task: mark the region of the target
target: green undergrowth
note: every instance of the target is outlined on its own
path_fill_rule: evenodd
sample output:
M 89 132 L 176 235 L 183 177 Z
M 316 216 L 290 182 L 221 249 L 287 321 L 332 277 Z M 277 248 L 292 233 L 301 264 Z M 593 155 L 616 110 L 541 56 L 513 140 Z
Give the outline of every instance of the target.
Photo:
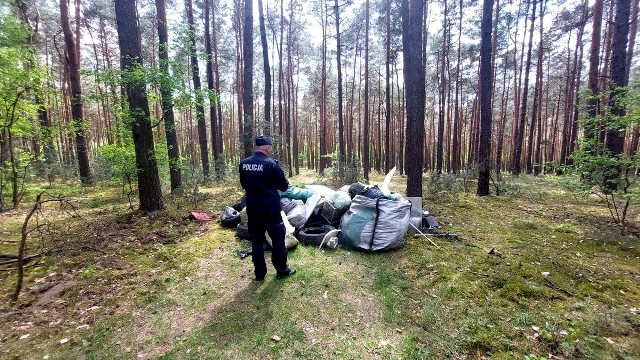
M 166 197 L 167 209 L 149 216 L 130 209 L 119 188 L 81 195 L 86 222 L 73 223 L 76 229 L 95 229 L 82 238 L 86 247 L 49 258 L 27 272 L 27 288 L 18 305 L 22 308 L 0 327 L 0 358 L 97 359 L 114 358 L 133 359 L 432 359 L 455 358 L 532 359 L 554 358 L 577 359 L 631 359 L 640 358 L 640 255 L 638 238 L 620 235 L 620 229 L 608 222 L 606 205 L 601 200 L 569 192 L 554 177 L 504 179 L 504 195 L 477 198 L 465 177 L 463 186 L 454 187 L 455 178 L 447 179 L 449 190 L 425 191 L 423 204 L 443 226 L 440 231 L 458 235 L 450 238 L 429 236 L 439 249 L 422 236 L 408 235 L 406 245 L 400 250 L 378 254 L 322 249 L 300 245 L 290 252 L 289 262 L 299 272 L 286 280 L 276 280 L 271 266 L 265 282 L 254 282 L 251 258 L 239 259 L 235 252 L 251 245 L 215 222 L 197 223 L 185 218 L 190 209 L 201 209 L 216 215 L 242 196 L 235 183 L 201 187 L 196 195 Z M 68 282 L 66 291 L 42 306 L 32 304 L 41 297 L 36 284 Z M 20 216 L 7 216 L 2 226 L 12 235 L 19 228 Z M 11 274 L 3 274 L 2 293 L 7 294 L 14 282 Z M 314 183 L 317 179 L 311 174 L 291 179 L 296 184 Z M 390 189 L 402 189 L 405 178 L 396 175 Z M 104 206 L 95 206 L 97 195 Z

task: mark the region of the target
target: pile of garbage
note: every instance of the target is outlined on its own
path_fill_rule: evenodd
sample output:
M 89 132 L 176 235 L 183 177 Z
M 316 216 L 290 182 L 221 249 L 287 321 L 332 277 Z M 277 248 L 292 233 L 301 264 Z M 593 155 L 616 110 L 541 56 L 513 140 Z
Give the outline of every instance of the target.
M 388 173 L 382 185 L 366 185 L 359 182 L 346 185 L 337 190 L 321 185 L 307 185 L 303 188 L 291 186 L 284 192 L 280 192 L 283 221 L 287 230 L 286 242 L 287 248 L 295 247 L 299 241 L 306 245 L 351 248 L 367 251 L 387 251 L 399 248 L 404 245 L 407 232 L 420 232 L 438 227 L 437 221 L 426 211 L 422 209 L 421 198 L 406 198 L 389 190 L 388 186 L 395 168 Z M 240 202 L 226 208 L 220 218 L 222 225 L 229 227 L 235 227 L 237 238 L 249 239 L 246 215 L 243 198 Z

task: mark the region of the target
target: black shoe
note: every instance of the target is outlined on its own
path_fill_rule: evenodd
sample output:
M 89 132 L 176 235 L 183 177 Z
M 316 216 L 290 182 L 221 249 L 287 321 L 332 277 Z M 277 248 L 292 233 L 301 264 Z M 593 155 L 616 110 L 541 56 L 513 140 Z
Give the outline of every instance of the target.
M 261 282 L 264 281 L 265 278 L 263 277 L 257 277 L 256 276 L 255 281 Z
M 296 273 L 296 270 L 294 269 L 288 269 L 287 273 L 277 274 L 276 278 L 279 279 L 283 279 Z

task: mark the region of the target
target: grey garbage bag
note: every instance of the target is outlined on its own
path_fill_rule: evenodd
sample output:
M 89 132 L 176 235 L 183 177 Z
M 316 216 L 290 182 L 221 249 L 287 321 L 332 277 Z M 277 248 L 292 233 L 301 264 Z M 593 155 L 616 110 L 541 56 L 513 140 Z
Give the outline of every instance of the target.
M 384 198 L 373 199 L 360 195 L 356 195 L 353 200 L 349 209 L 342 217 L 340 225 L 340 243 L 368 251 L 383 251 L 401 248 L 405 242 L 405 237 L 409 223 L 411 203 L 403 198 L 392 200 Z
M 286 212 L 286 217 L 292 226 L 297 229 L 301 228 L 306 222 L 306 215 L 304 203 L 300 200 L 294 200 L 291 202 L 294 206 L 288 208 Z

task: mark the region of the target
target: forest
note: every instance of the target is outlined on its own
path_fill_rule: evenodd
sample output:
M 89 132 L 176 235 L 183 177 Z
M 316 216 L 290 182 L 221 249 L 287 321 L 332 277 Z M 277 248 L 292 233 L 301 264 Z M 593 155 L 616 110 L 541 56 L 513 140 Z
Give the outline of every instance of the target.
M 258 133 L 276 137 L 276 154 L 291 177 L 303 168 L 345 179 L 369 176 L 370 171 L 386 173 L 394 167 L 413 184 L 411 192 L 420 195 L 421 173 L 478 173 L 481 168 L 491 169 L 493 182 L 499 182 L 501 172 L 538 174 L 561 173 L 567 168 L 594 166 L 592 155 L 634 156 L 638 145 L 636 107 L 638 67 L 634 61 L 638 11 L 636 1 L 511 1 L 482 4 L 478 1 L 401 3 L 392 1 L 328 2 L 259 2 L 227 1 L 141 2 L 123 9 L 108 1 L 63 2 L 39 1 L 6 1 L 3 7 L 3 79 L 1 208 L 18 206 L 21 184 L 30 179 L 78 179 L 83 184 L 119 178 L 137 180 L 159 196 L 182 187 L 188 173 L 192 182 L 229 177 L 242 157 L 251 151 L 251 139 Z M 481 25 L 488 26 L 486 35 L 487 69 L 481 72 Z M 492 14 L 485 25 L 478 16 L 488 4 Z M 414 6 L 423 15 L 403 22 L 402 11 L 415 15 Z M 154 205 L 141 200 L 141 208 L 154 211 Z M 484 91 L 490 91 L 486 107 L 481 104 Z M 483 129 L 486 135 L 487 151 L 481 149 Z M 482 126 L 482 109 L 486 109 L 487 125 Z M 407 56 L 410 47 L 417 46 L 414 56 Z M 142 168 L 149 177 L 139 177 Z
M 9 321 L 0 330 L 0 353 L 26 359 L 53 351 L 53 358 L 107 358 L 116 355 L 141 358 L 312 358 L 320 353 L 325 358 L 633 358 L 640 355 L 638 244 L 639 232 L 637 172 L 640 166 L 640 63 L 636 54 L 639 0 L 0 0 L 0 245 L 1 295 L 10 300 L 0 314 Z M 361 253 L 332 255 L 304 247 L 295 251 L 293 260 L 312 267 L 291 290 L 284 285 L 232 289 L 236 276 L 244 281 L 249 269 L 221 255 L 241 248 L 218 224 L 192 222 L 183 216 L 191 209 L 205 209 L 215 216 L 242 196 L 237 174 L 239 161 L 253 153 L 256 135 L 269 135 L 274 139 L 273 155 L 294 185 L 320 183 L 335 187 L 360 181 L 375 184 L 394 168 L 393 189 L 409 197 L 419 197 L 460 237 L 434 238 L 447 248 L 430 249 L 410 238 L 405 248 L 386 257 Z M 295 298 L 298 291 L 320 297 L 306 304 L 255 311 L 269 322 L 247 332 L 252 322 L 237 315 L 254 311 L 264 299 Z M 316 323 L 303 320 L 307 306 L 321 307 L 327 301 L 327 319 L 315 310 Z M 342 337 L 318 347 L 316 335 L 329 336 L 340 329 Z M 355 291 L 355 298 L 335 289 L 335 276 Z M 200 345 L 208 336 L 221 337 L 221 349 Z M 337 326 L 331 319 L 358 313 L 355 321 Z M 181 320 L 165 320 L 147 307 L 152 305 Z M 354 282 L 343 262 L 364 280 L 370 270 L 376 278 Z M 215 273 L 220 286 L 208 284 L 203 271 Z M 424 335 L 440 327 L 451 331 L 446 335 Z M 257 337 L 234 344 L 237 334 Z M 72 352 L 56 348 L 70 342 L 76 346 Z M 230 318 L 198 316 L 200 310 Z M 126 337 L 119 341 L 114 329 L 125 329 Z M 68 335 L 91 327 L 91 335 Z M 369 324 L 373 333 L 357 339 Z M 540 311 L 546 306 L 554 307 L 545 318 Z M 38 334 L 27 340 L 23 330 Z

